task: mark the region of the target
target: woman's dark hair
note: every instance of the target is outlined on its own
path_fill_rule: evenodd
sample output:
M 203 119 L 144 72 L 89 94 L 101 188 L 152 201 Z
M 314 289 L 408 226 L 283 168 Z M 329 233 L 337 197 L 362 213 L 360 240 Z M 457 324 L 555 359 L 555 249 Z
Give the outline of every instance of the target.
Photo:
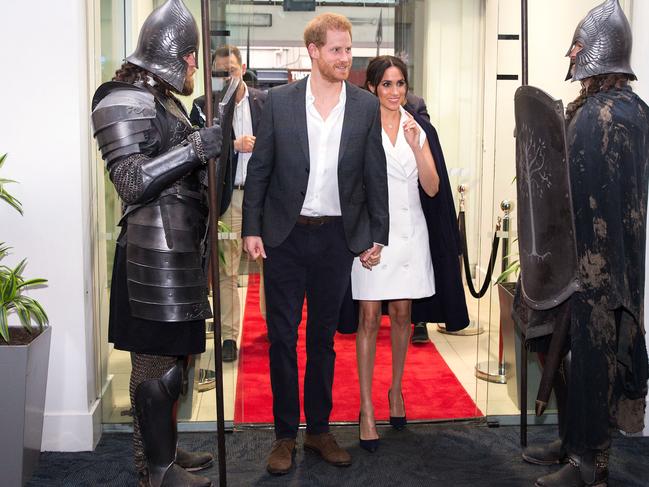
M 566 118 L 568 122 L 573 118 L 580 107 L 585 104 L 588 97 L 597 93 L 607 91 L 615 87 L 621 87 L 626 85 L 630 79 L 630 76 L 626 74 L 604 74 L 591 77 L 588 85 L 583 87 L 578 97 L 573 102 L 569 103 L 566 109 Z
M 400 70 L 406 83 L 406 92 L 408 88 L 408 70 L 406 65 L 400 58 L 389 55 L 383 55 L 371 59 L 366 70 L 366 80 L 364 86 L 368 91 L 370 85 L 376 88 L 380 83 L 383 78 L 385 71 L 389 68 L 394 66 Z

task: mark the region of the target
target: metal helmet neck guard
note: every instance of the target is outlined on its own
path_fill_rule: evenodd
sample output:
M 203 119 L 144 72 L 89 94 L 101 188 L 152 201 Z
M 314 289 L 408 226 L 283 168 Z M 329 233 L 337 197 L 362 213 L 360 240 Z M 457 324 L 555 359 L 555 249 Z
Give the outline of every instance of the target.
M 607 0 L 590 11 L 577 27 L 567 57 L 577 42 L 584 47 L 576 56 L 574 64 L 574 73 L 572 61 L 566 79 L 571 79 L 575 81 L 602 74 L 627 74 L 634 80 L 636 77 L 630 66 L 630 62 L 632 47 L 632 34 L 630 25 L 620 5 L 618 0 Z
M 188 66 L 183 57 L 193 52 L 198 53 L 199 39 L 199 32 L 194 17 L 181 0 L 169 0 L 148 16 L 141 29 L 136 50 L 125 60 L 152 73 L 166 82 L 179 92 L 182 91 L 186 76 Z

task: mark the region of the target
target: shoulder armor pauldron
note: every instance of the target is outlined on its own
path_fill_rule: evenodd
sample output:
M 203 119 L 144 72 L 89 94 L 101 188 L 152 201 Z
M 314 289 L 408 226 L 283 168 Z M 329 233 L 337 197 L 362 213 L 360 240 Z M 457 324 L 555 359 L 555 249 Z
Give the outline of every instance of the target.
M 140 144 L 146 141 L 146 133 L 152 126 L 152 121 L 156 116 L 156 103 L 153 95 L 143 88 L 126 83 L 118 82 L 109 82 L 100 86 L 94 96 L 92 118 L 93 134 L 96 138 L 103 157 L 107 164 L 118 158 L 140 152 Z

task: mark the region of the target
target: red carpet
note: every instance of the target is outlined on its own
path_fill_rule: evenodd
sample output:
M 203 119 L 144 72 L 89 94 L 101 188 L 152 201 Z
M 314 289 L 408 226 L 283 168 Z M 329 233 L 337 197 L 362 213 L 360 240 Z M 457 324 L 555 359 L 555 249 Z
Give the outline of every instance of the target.
M 403 383 L 403 391 L 408 420 L 420 420 L 453 419 L 474 417 L 482 414 L 431 342 L 425 345 L 409 347 Z M 244 317 L 235 406 L 235 423 L 272 423 L 272 399 L 269 370 L 268 347 L 265 322 L 259 311 L 259 275 L 250 275 Z M 360 404 L 355 349 L 355 335 L 337 335 L 335 339 L 336 363 L 333 393 L 333 409 L 330 420 L 334 422 L 357 421 Z M 387 397 L 391 376 L 391 359 L 389 321 L 385 316 L 378 338 L 373 390 L 375 413 L 378 420 L 387 420 L 389 416 Z M 306 358 L 305 349 L 306 306 L 299 331 L 298 350 L 298 359 L 301 401 Z

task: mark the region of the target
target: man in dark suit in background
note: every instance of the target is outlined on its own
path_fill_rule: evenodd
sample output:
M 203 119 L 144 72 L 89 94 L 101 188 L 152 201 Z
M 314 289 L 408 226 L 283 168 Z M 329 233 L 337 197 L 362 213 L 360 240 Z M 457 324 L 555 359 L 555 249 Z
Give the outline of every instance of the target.
M 305 293 L 308 306 L 307 333 L 307 361 L 304 385 L 304 408 L 307 424 L 304 447 L 318 453 L 329 463 L 339 466 L 351 465 L 351 458 L 329 432 L 335 354 L 333 344 L 343 298 L 348 287 L 353 257 L 359 254 L 366 267 L 378 263 L 382 246 L 387 244 L 389 224 L 386 161 L 382 146 L 379 105 L 375 96 L 346 82 L 352 65 L 350 22 L 342 15 L 326 13 L 316 17 L 305 27 L 304 38 L 312 63 L 311 75 L 301 81 L 272 89 L 268 94 L 253 155 L 249 165 L 243 208 L 244 248 L 252 258 L 264 257 L 271 380 L 276 439 L 268 459 L 267 470 L 276 475 L 290 471 L 300 417 L 300 407 L 296 344 Z
M 223 362 L 234 362 L 238 354 L 237 346 L 241 325 L 239 294 L 237 289 L 238 271 L 242 254 L 241 233 L 243 195 L 247 172 L 247 166 L 254 147 L 256 134 L 266 93 L 254 88 L 248 87 L 242 78 L 246 71 L 246 65 L 242 63 L 241 53 L 236 46 L 224 45 L 216 49 L 212 58 L 212 70 L 227 73 L 232 77 L 240 80 L 236 95 L 236 102 L 233 119 L 233 136 L 230 163 L 226 169 L 224 195 L 221 204 L 222 215 L 220 219 L 230 230 L 230 239 L 221 240 L 220 245 L 225 261 L 220 268 L 220 280 L 221 320 L 223 344 Z M 205 97 L 201 96 L 194 101 L 190 117 L 192 123 L 202 127 L 205 121 L 204 116 Z M 264 292 L 260 288 L 260 304 Z

